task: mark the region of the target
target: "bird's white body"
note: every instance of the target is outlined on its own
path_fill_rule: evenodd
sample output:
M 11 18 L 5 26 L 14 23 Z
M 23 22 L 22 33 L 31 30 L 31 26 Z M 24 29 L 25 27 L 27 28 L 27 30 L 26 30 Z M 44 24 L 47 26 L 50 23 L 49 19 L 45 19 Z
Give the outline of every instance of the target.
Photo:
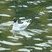
M 30 23 L 31 22 L 23 21 L 23 23 L 18 23 L 18 21 L 14 23 L 13 24 L 12 30 L 13 30 L 17 31 L 26 29 L 27 27 Z

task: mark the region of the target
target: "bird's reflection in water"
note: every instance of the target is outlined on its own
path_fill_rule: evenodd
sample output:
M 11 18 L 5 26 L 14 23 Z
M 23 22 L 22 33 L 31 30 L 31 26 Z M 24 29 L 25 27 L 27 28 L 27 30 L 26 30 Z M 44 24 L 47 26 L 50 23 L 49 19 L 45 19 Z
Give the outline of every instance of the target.
M 43 30 L 37 29 L 27 29 L 27 30 L 15 31 L 9 31 L 14 34 L 12 35 L 14 36 L 18 36 L 16 35 L 28 38 L 30 38 L 34 35 L 43 33 L 44 32 L 48 32 L 48 30 L 47 29 Z

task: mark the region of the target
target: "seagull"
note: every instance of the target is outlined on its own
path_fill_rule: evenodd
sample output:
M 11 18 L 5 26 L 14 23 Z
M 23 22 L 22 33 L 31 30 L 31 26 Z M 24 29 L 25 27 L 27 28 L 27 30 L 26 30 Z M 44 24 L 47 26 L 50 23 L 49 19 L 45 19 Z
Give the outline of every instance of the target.
M 14 19 L 13 22 L 12 30 L 14 31 L 18 31 L 25 30 L 30 23 L 30 22 L 29 18 L 28 20 L 24 20 L 18 19 L 20 20 Z

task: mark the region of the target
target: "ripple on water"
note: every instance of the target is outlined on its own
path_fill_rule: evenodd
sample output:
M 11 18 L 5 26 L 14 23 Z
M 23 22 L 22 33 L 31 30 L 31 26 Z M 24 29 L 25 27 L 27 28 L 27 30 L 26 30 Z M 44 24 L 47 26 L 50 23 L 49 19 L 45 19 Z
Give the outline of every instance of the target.
M 44 41 L 42 39 L 38 38 L 33 38 L 33 40 Z
M 49 10 L 47 11 L 44 12 L 51 13 L 52 13 L 52 10 Z
M 46 36 L 46 38 L 52 39 L 52 36 Z
M 9 8 L 6 10 L 10 11 L 13 10 Z
M 42 50 L 44 48 L 32 46 L 25 46 L 25 48 L 30 48 L 31 50 L 34 49 L 38 50 Z
M 30 52 L 30 50 L 25 48 L 21 48 L 23 49 L 19 49 L 16 51 L 28 52 Z
M 25 17 L 21 17 L 18 19 L 25 19 Z
M 52 23 L 50 23 L 48 24 L 46 25 L 52 27 Z
M 52 45 L 52 40 L 48 40 L 48 43 Z
M 35 19 L 40 19 L 40 17 L 35 17 Z
M 29 6 L 25 5 L 18 5 L 18 7 L 22 7 L 27 8 Z
M 6 48 L 0 47 L 0 51 L 8 50 L 12 50 L 10 48 Z
M 14 41 L 21 39 L 23 39 L 23 37 L 21 36 L 9 36 L 6 38 L 8 38 Z
M 37 5 L 40 3 L 47 2 L 42 0 L 42 1 L 37 0 L 39 1 L 27 1 L 28 4 L 32 4 Z
M 48 19 L 46 20 L 52 21 L 52 19 Z
M 42 29 L 27 29 L 30 31 L 35 33 L 40 34 L 43 32 L 48 32 L 48 29 L 40 30 Z
M 13 6 L 8 6 L 14 8 L 17 6 L 11 5 Z
M 0 29 L 2 30 L 4 30 L 9 29 L 7 28 L 13 24 L 13 21 L 7 21 L 9 22 L 5 22 L 0 24 Z
M 49 51 L 52 52 L 52 50 Z
M 7 36 L 7 41 L 4 40 L 2 41 L 2 40 L 0 40 L 0 44 L 2 44 L 0 45 L 0 50 L 1 52 L 6 50 L 11 50 L 11 52 L 13 51 L 14 52 L 16 51 L 17 52 L 19 51 L 19 52 L 30 52 L 33 51 L 33 49 L 36 51 L 36 50 L 43 50 L 43 52 L 44 52 L 43 48 L 46 48 L 49 47 L 52 48 L 51 46 L 52 46 L 52 40 L 49 39 L 52 39 L 52 36 L 49 35 L 48 36 L 46 36 L 47 34 L 44 33 L 47 32 L 49 33 L 46 29 L 45 30 L 41 30 L 41 28 L 40 29 L 30 29 L 26 31 L 24 30 L 24 31 L 20 31 L 20 32 L 12 32 L 11 34 L 9 33 L 9 35 L 11 35 L 11 36 Z M 36 1 L 35 0 L 33 1 L 31 0 L 31 1 L 27 1 L 27 3 L 25 4 L 23 2 L 19 3 L 19 5 L 17 5 L 17 7 L 20 7 L 18 8 L 19 10 L 18 12 L 19 12 L 19 15 L 21 15 L 21 13 L 20 12 L 21 10 L 19 8 L 23 7 L 26 8 L 25 11 L 26 11 L 27 8 L 30 12 L 31 13 L 31 11 L 32 11 L 32 16 L 34 17 L 34 16 L 37 16 L 37 17 L 35 17 L 35 21 L 32 22 L 35 22 L 36 21 L 36 19 L 40 19 L 40 21 L 41 21 L 41 18 L 40 17 L 41 17 L 41 15 L 44 15 L 46 13 L 47 14 L 48 13 L 49 14 L 49 13 L 52 13 L 52 6 L 48 6 L 46 5 L 47 7 L 46 7 L 46 11 L 44 12 L 44 11 L 41 11 L 39 12 L 39 10 L 42 10 L 41 8 L 38 7 L 43 7 L 43 10 L 45 10 L 45 8 L 44 8 L 44 3 L 41 2 L 45 2 L 44 0 L 36 0 Z M 13 5 L 13 3 L 11 1 L 14 1 L 14 0 L 3 0 L 3 1 L 0 1 L 0 4 L 4 4 L 5 3 L 5 4 L 8 4 L 8 5 L 6 5 L 6 7 L 8 7 L 8 8 L 3 9 L 3 7 L 1 6 L 2 9 L 1 12 L 4 12 L 5 13 L 4 11 L 2 11 L 2 10 L 5 10 L 5 9 L 11 12 L 11 10 L 14 10 L 12 8 L 15 8 L 16 6 Z M 11 26 L 13 23 L 12 21 L 8 21 L 8 22 L 2 23 L 0 24 L 0 29 L 4 29 L 6 26 Z M 0 17 L 11 17 L 11 15 L 8 14 L 0 14 Z M 47 42 L 44 42 L 45 39 L 41 39 L 41 38 L 39 38 L 39 34 L 40 34 L 40 37 L 42 37 L 43 36 L 43 38 L 46 36 L 47 39 L 46 40 Z M 50 26 L 48 27 L 49 28 L 49 27 L 52 27 L 52 23 L 48 23 L 47 26 Z M 40 15 L 36 15 L 36 12 L 34 12 L 36 10 L 37 12 L 39 12 L 38 14 Z M 25 19 L 26 17 L 20 17 L 20 19 Z M 43 28 L 46 27 L 47 28 L 45 25 L 42 25 L 40 27 L 45 26 Z M 12 33 L 15 35 L 16 34 L 16 36 L 12 36 Z M 4 39 L 6 39 L 5 37 L 5 35 L 3 35 Z M 4 34 L 1 30 L 0 33 Z M 52 52 L 52 49 L 49 50 L 50 52 Z M 50 20 L 48 22 L 51 21 L 52 19 L 47 19 Z M 5 48 L 8 47 L 9 44 L 10 48 Z M 46 23 L 44 23 L 44 20 L 42 21 L 43 23 L 46 24 Z M 27 39 L 27 41 L 26 41 L 26 38 L 29 38 L 29 39 Z M 11 49 L 11 47 L 13 47 L 14 46 L 14 48 Z M 26 12 L 25 12 L 25 15 L 24 16 L 26 16 Z M 28 14 L 29 16 L 28 17 L 31 16 L 31 15 Z M 45 52 L 49 49 L 46 49 Z M 47 0 L 45 4 L 47 4 Z M 37 22 L 41 24 L 41 22 Z M 11 41 L 11 40 L 15 40 L 15 41 Z M 31 8 L 32 7 L 34 6 L 34 8 Z M 28 8 L 30 6 L 30 9 Z M 36 9 L 36 8 L 39 8 L 39 9 Z M 34 36 L 34 35 L 37 35 L 37 36 Z M 32 41 L 35 41 L 35 42 L 32 42 Z M 36 41 L 39 43 L 36 43 Z M 5 46 L 5 47 L 2 47 L 2 46 Z M 23 37 L 25 36 L 26 38 Z M 9 5 L 11 5 L 10 7 Z M 18 47 L 18 45 L 20 46 Z M 33 10 L 30 10 L 33 9 Z M 8 2 L 8 1 L 10 1 Z M 49 3 L 48 4 L 49 5 Z M 39 4 L 41 4 L 39 5 Z M 35 5 L 37 5 L 35 6 Z M 35 8 L 35 10 L 34 9 Z M 35 13 L 35 15 L 34 14 Z M 23 14 L 22 15 L 23 16 Z M 40 16 L 38 17 L 38 16 Z M 47 18 L 47 16 L 46 17 Z M 6 34 L 6 32 L 5 33 Z M 18 35 L 20 35 L 18 36 Z M 44 36 L 44 35 L 46 35 Z M 31 38 L 33 38 L 31 39 Z M 19 39 L 21 39 L 19 40 Z M 20 42 L 20 41 L 22 41 Z M 22 45 L 22 47 L 21 46 Z M 18 49 L 18 48 L 20 48 Z M 15 49 L 13 50 L 13 49 Z M 17 51 L 16 50 L 17 49 Z M 16 0 L 17 1 L 17 0 Z M 19 0 L 20 1 L 20 0 Z M 4 2 L 5 1 L 5 2 Z M 11 4 L 10 4 L 11 3 Z M 21 5 L 22 4 L 22 5 Z M 42 5 L 43 4 L 43 5 Z M 31 6 L 30 5 L 31 5 Z M 41 6 L 40 6 L 41 5 Z M 5 6 L 4 6 L 5 7 Z M 8 6 L 9 6 L 9 7 Z M 23 8 L 22 8 L 23 9 Z M 34 11 L 33 10 L 34 10 Z M 7 12 L 7 11 L 6 11 Z M 13 11 L 14 12 L 14 11 Z M 28 12 L 28 11 L 27 11 Z M 14 14 L 15 15 L 15 14 Z M 48 15 L 49 16 L 49 15 Z M 51 16 L 51 15 L 50 15 Z M 45 17 L 45 16 L 44 16 Z M 31 18 L 31 17 L 30 17 Z M 43 19 L 43 18 L 42 18 Z M 31 24 L 32 25 L 32 24 Z M 35 25 L 36 26 L 36 25 Z M 5 27 L 4 26 L 5 26 Z M 8 32 L 8 31 L 7 31 Z M 42 34 L 43 33 L 43 34 Z M 38 35 L 37 35 L 38 34 Z M 33 36 L 33 37 L 32 37 Z M 38 36 L 38 37 L 37 37 Z M 3 38 L 2 39 L 3 39 Z M 18 42 L 19 41 L 19 42 Z M 26 41 L 26 42 L 25 41 Z M 25 43 L 24 43 L 25 42 Z M 43 43 L 42 43 L 43 42 Z M 32 45 L 33 44 L 33 45 Z M 6 46 L 5 46 L 6 45 Z M 27 46 L 26 46 L 27 45 Z M 32 46 L 31 46 L 32 45 Z M 23 47 L 23 48 L 22 48 Z M 15 50 L 15 51 L 14 50 Z M 8 52 L 8 51 L 7 51 Z M 39 52 L 39 51 L 38 52 Z M 41 52 L 41 51 L 40 52 Z
M 14 1 L 12 0 L 4 0 L 7 1 Z
M 38 5 L 38 3 L 34 1 L 27 1 L 28 4 L 31 4 Z
M 0 31 L 1 34 L 3 32 L 1 31 Z
M 9 22 L 1 23 L 0 26 L 11 26 L 13 23 L 13 21 L 7 21 Z
M 43 50 L 43 48 L 39 47 L 33 47 L 37 50 Z
M 39 15 L 44 15 L 46 13 L 42 11 L 42 12 L 39 13 Z
M 4 41 L 0 41 L 0 43 L 13 46 L 16 45 L 22 45 L 22 43 L 17 43 L 5 41 L 3 40 Z
M 15 34 L 18 34 L 22 36 L 23 37 L 24 36 L 28 38 L 31 38 L 34 33 L 32 33 L 24 30 L 22 31 L 12 31 L 12 32 L 15 37 Z
M 8 17 L 12 17 L 10 15 L 6 14 L 0 14 L 0 16 Z
M 50 23 L 48 24 L 46 25 L 52 27 L 52 23 Z
M 52 6 L 48 6 L 48 7 L 45 8 L 47 9 L 52 9 Z
M 52 46 L 46 43 L 38 43 L 40 44 L 35 44 L 36 46 L 45 47 L 50 47 Z

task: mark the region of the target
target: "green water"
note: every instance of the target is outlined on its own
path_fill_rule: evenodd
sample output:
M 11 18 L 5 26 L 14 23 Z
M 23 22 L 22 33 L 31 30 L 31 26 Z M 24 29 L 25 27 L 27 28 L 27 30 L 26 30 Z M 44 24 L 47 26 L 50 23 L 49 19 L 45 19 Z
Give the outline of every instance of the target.
M 52 0 L 0 0 L 0 52 L 52 52 Z M 21 31 L 16 31 L 12 32 L 11 30 L 12 28 L 12 24 L 11 26 L 12 22 L 12 21 L 14 17 L 16 17 L 18 21 L 19 18 L 23 18 L 24 19 L 25 17 L 25 20 L 31 19 L 30 24 L 25 30 Z

